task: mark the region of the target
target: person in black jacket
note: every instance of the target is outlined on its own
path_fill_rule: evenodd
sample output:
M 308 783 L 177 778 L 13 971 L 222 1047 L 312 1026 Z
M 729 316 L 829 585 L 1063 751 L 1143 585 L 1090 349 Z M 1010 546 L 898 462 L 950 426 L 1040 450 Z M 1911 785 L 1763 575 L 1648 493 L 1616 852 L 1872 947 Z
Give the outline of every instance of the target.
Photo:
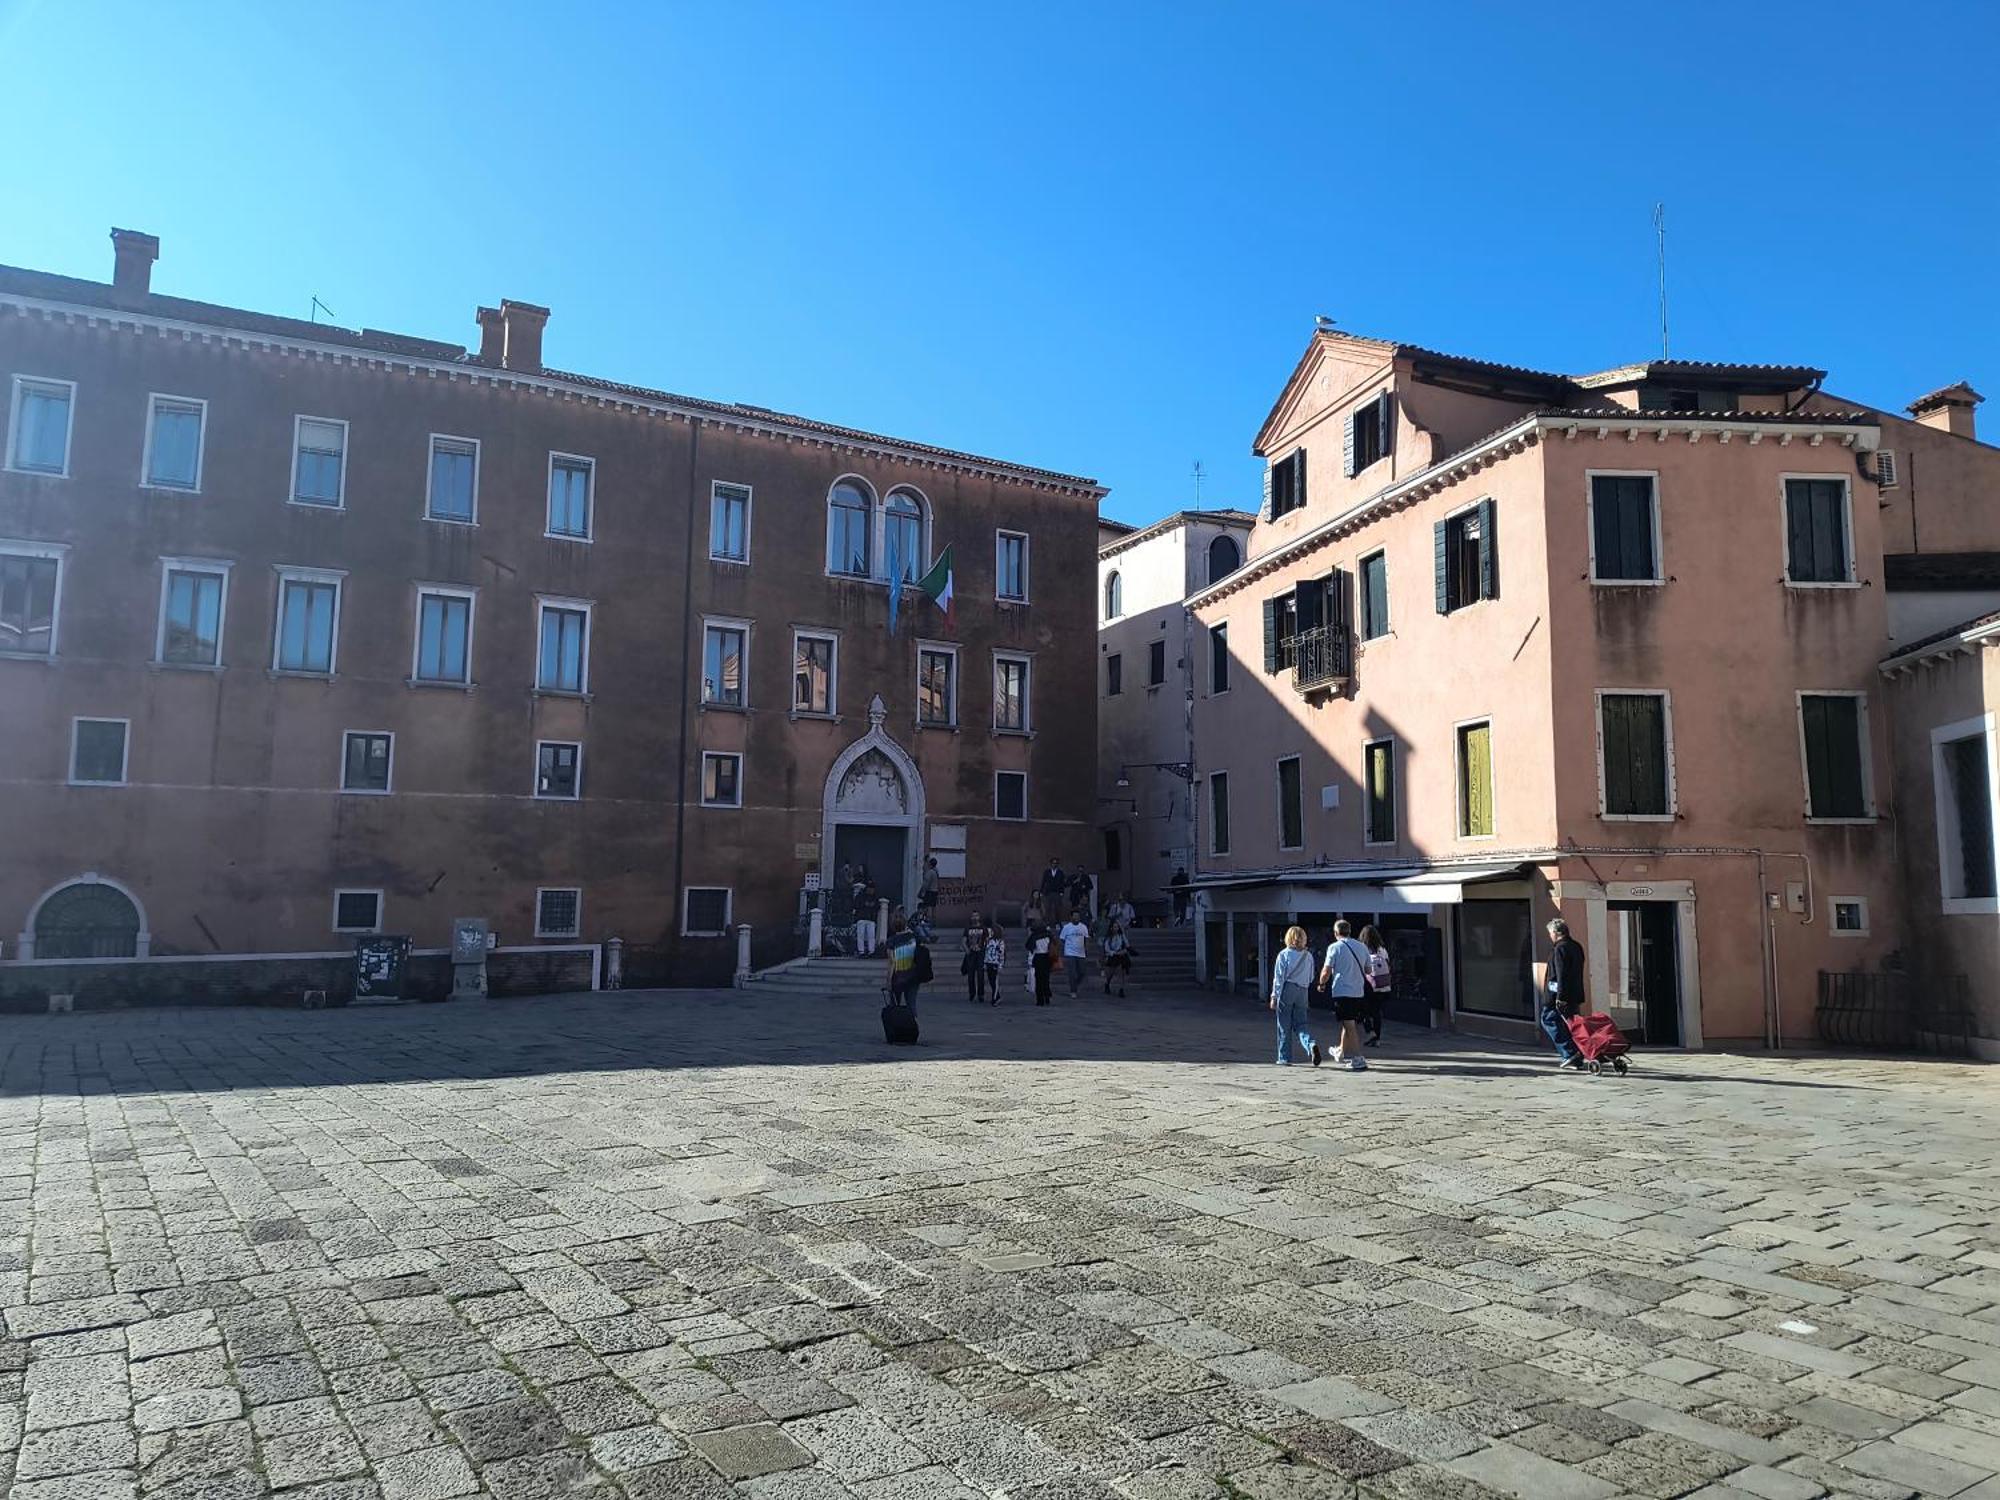
M 1585 1004 L 1585 951 L 1571 936 L 1563 918 L 1554 918 L 1547 924 L 1552 946 L 1546 972 L 1539 1023 L 1558 1053 L 1560 1067 L 1579 1070 L 1583 1065 L 1582 1058 L 1572 1038 L 1567 1024 L 1568 1018 L 1581 1013 Z

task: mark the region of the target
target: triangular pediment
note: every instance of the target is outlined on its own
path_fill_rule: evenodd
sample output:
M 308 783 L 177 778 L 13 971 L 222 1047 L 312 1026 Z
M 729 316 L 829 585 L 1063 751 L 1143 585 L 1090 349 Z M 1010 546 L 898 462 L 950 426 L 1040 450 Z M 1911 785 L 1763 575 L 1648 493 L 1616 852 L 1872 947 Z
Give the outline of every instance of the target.
M 1335 329 L 1317 329 L 1256 436 L 1254 453 L 1267 456 L 1278 438 L 1385 367 L 1394 359 L 1399 346 L 1393 343 L 1345 333 Z

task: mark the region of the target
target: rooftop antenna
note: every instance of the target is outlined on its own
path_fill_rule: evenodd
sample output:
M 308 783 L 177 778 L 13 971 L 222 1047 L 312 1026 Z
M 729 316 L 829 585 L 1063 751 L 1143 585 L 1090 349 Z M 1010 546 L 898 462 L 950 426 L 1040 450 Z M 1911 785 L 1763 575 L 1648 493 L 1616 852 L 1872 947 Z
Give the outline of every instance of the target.
M 1656 233 L 1659 293 L 1661 344 L 1661 359 L 1667 359 L 1669 352 L 1669 335 L 1666 269 L 1666 235 L 1664 202 L 1656 202 L 1653 211 L 1653 222 Z
M 1193 464 L 1192 472 L 1194 495 L 1194 508 L 1198 510 L 1202 508 L 1201 497 L 1202 484 L 1205 476 L 1203 463 L 1198 458 Z
M 318 298 L 315 294 L 311 299 L 311 312 L 310 321 L 316 323 L 319 314 L 323 312 L 327 315 L 330 321 L 335 320 L 338 316 Z

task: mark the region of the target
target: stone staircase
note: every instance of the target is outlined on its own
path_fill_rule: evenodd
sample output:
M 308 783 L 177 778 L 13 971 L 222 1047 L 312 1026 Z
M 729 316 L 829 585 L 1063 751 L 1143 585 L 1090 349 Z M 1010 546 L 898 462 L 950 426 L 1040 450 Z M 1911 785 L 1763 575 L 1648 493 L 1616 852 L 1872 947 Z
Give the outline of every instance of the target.
M 797 997 L 800 1001 L 881 999 L 884 986 L 884 962 L 880 955 L 866 958 L 834 957 L 797 961 L 753 975 L 749 985 L 755 990 Z M 1195 982 L 1193 929 L 1141 929 L 1132 936 L 1135 951 L 1130 989 L 1189 989 Z M 925 992 L 928 996 L 963 995 L 964 981 L 959 972 L 959 932 L 942 933 L 933 953 L 936 976 Z M 1018 932 L 1009 932 L 1007 959 L 1001 975 L 1002 995 L 1010 1000 L 1025 997 L 1025 947 Z M 1094 948 L 1085 982 L 1102 985 L 1099 961 Z M 1053 981 L 1058 992 L 1065 986 L 1059 964 Z

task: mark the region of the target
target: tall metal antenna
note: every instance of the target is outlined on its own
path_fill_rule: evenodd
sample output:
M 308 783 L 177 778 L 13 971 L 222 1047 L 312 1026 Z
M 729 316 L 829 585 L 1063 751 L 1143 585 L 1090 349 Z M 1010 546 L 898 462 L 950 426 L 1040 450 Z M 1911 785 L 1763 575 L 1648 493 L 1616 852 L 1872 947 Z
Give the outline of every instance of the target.
M 1653 221 L 1656 232 L 1661 340 L 1661 356 L 1663 360 L 1669 357 L 1669 333 L 1666 267 L 1666 235 L 1664 202 L 1655 202 L 1653 213 Z
M 316 323 L 318 315 L 323 311 L 332 321 L 338 316 L 315 295 L 311 299 L 311 312 L 310 321 Z
M 1200 509 L 1202 504 L 1201 499 L 1201 492 L 1205 473 L 1203 463 L 1198 459 L 1193 462 L 1192 474 L 1194 495 L 1194 508 Z

